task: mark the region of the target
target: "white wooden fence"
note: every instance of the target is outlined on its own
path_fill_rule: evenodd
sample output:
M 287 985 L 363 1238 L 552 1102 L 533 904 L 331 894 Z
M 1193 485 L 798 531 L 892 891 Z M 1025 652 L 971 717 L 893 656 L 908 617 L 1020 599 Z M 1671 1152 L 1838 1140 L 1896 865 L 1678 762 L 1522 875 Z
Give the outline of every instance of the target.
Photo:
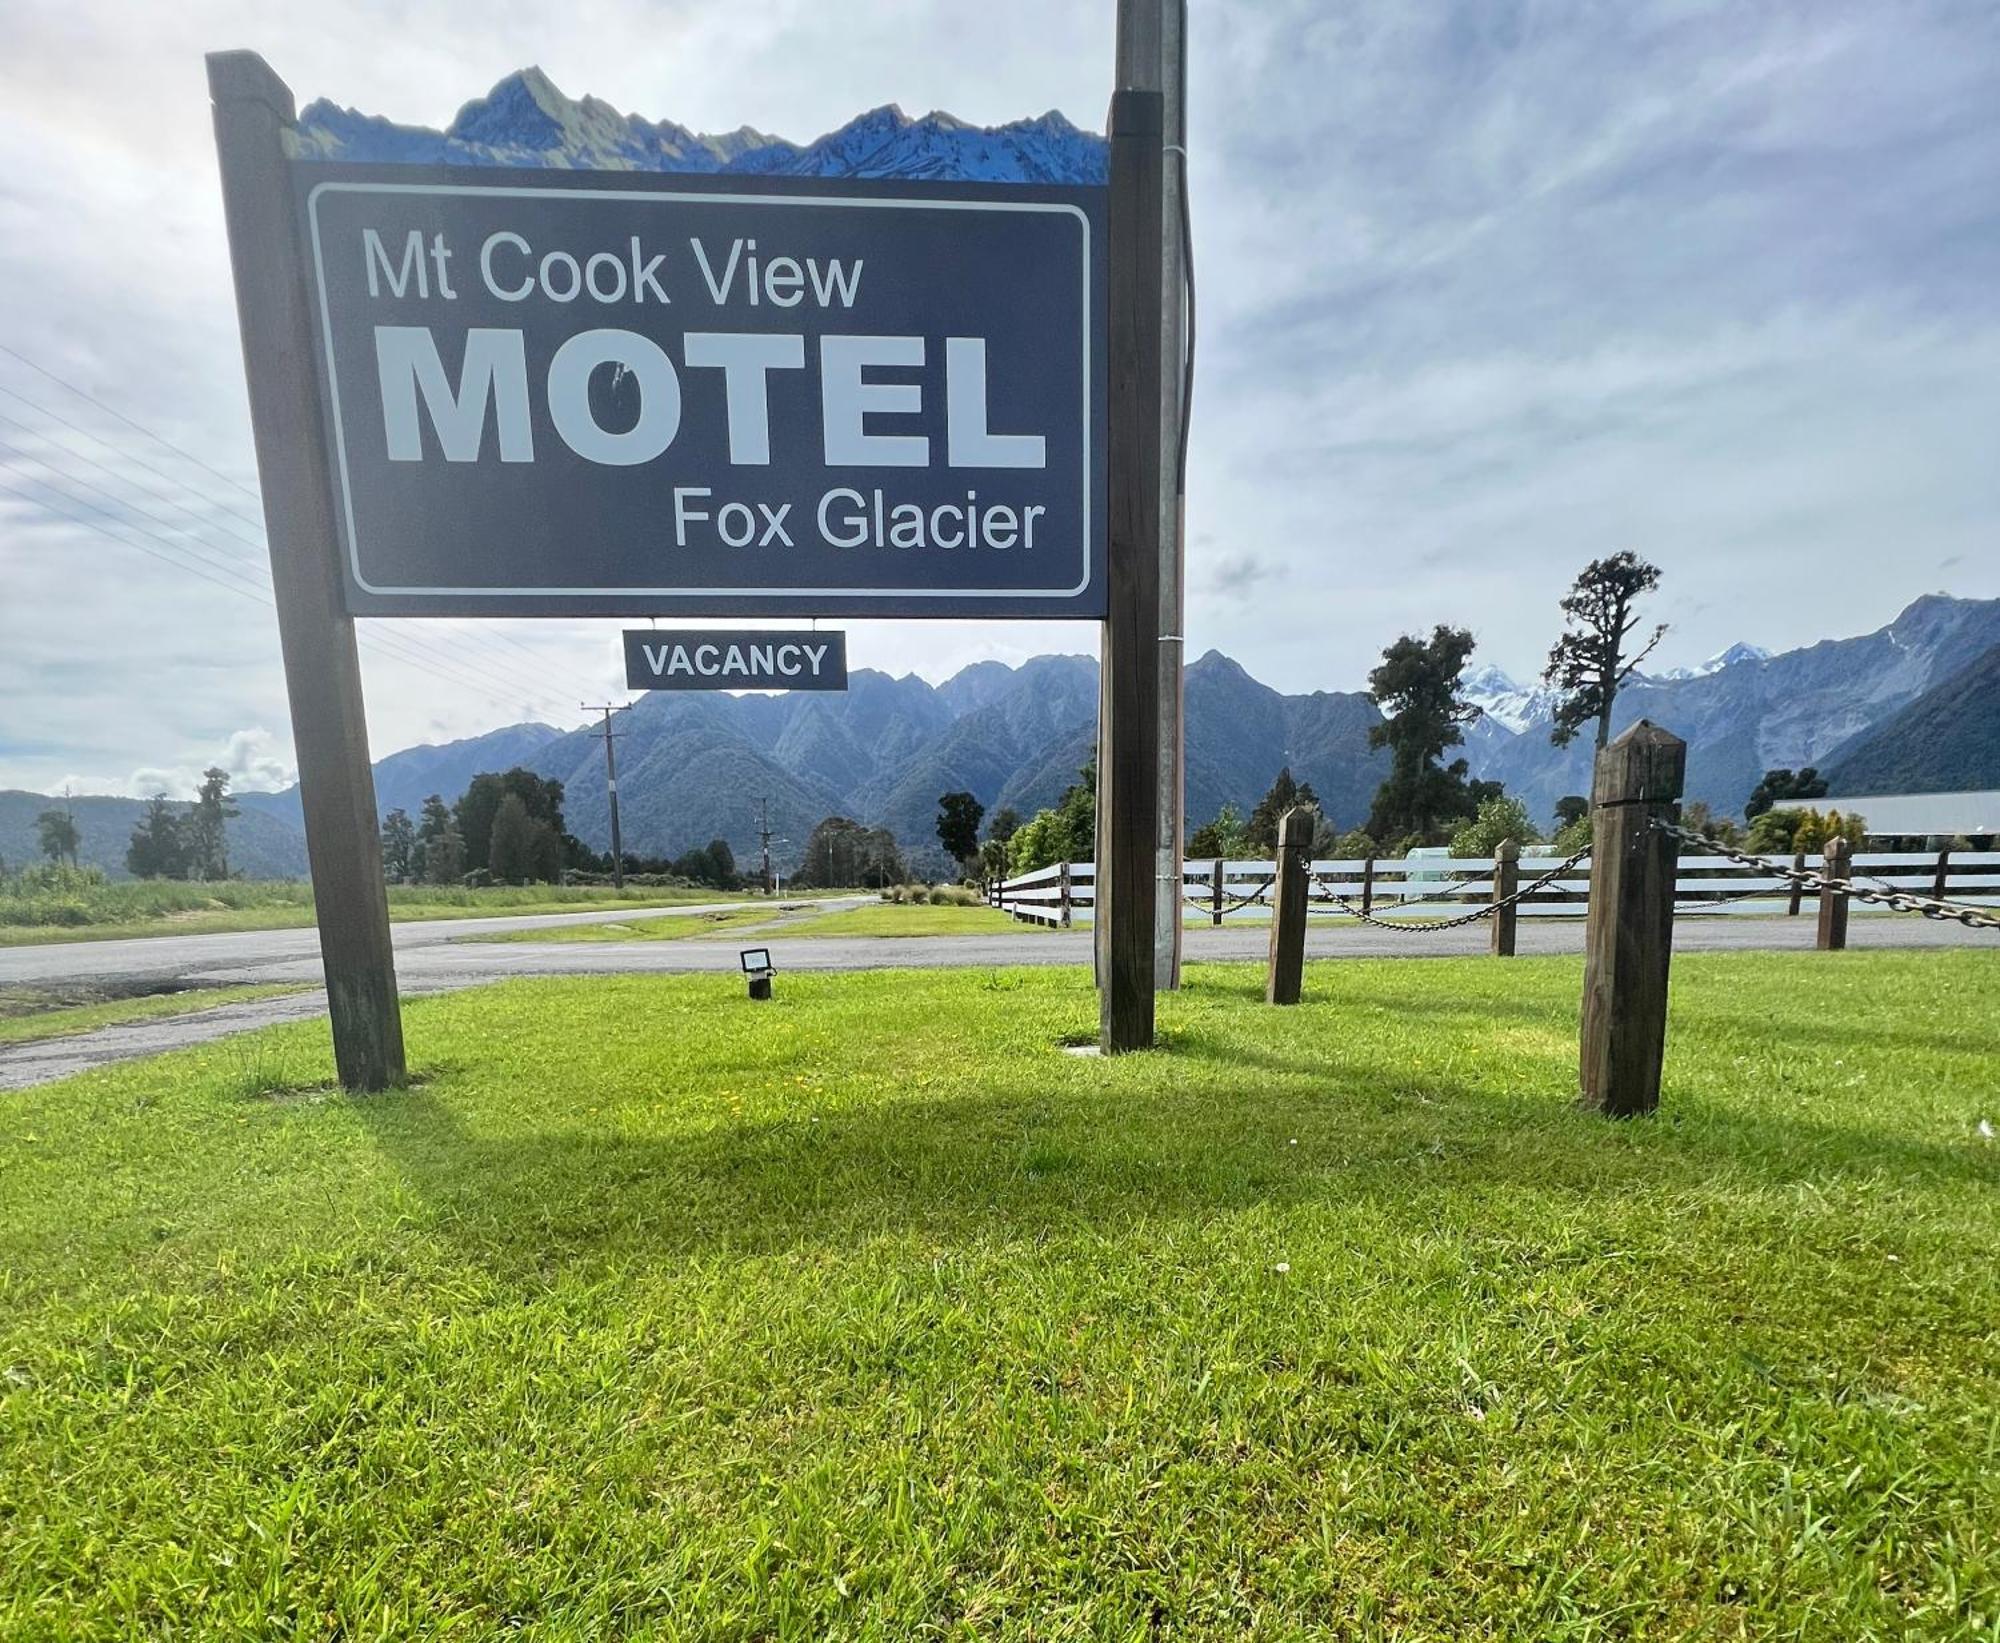
M 1309 910 L 1338 922 L 1354 922 L 1342 905 L 1401 921 L 1452 918 L 1492 899 L 1494 862 L 1488 857 L 1315 861 L 1312 866 Z M 1853 880 L 1974 906 L 2000 908 L 2000 851 L 1979 852 L 1857 853 L 1852 859 Z M 1695 916 L 1797 914 L 1817 901 L 1811 893 L 1800 897 L 1785 879 L 1685 849 L 1679 858 L 1676 891 L 1678 913 Z M 1182 881 L 1184 915 L 1191 923 L 1266 923 L 1275 864 L 1266 860 L 1186 861 Z M 1094 906 L 1094 864 L 1087 862 L 1058 864 L 990 885 L 989 902 L 1021 920 L 1060 928 L 1088 919 Z M 1518 908 L 1522 917 L 1582 917 L 1588 906 L 1590 875 L 1588 858 L 1531 893 Z M 1518 884 L 1527 886 L 1562 862 L 1544 847 L 1541 855 L 1524 852 L 1518 864 Z M 1785 865 L 1816 870 L 1823 864 L 1817 855 L 1792 857 Z

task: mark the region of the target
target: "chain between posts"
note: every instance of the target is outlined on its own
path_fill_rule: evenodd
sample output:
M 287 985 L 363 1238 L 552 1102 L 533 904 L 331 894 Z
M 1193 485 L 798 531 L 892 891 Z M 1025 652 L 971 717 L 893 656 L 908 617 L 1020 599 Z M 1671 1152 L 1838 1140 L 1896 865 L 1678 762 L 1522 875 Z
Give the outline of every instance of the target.
M 1506 897 L 1490 901 L 1466 913 L 1450 919 L 1430 919 L 1415 921 L 1389 920 L 1364 912 L 1317 874 L 1313 875 L 1313 881 L 1324 893 L 1315 899 L 1377 928 L 1406 933 L 1441 931 L 1469 925 L 1494 916 L 1502 910 L 1517 905 L 1569 872 L 1590 855 L 1591 847 L 1587 844 L 1562 862 Z
M 1830 879 L 1821 873 L 1789 867 L 1720 844 L 1693 829 L 1656 819 L 1653 827 L 1676 838 L 1680 843 L 1778 877 L 1801 891 L 1824 894 L 1830 891 L 1857 901 L 1885 906 L 1896 912 L 1913 912 L 1935 921 L 1955 921 L 1971 929 L 2000 930 L 2000 918 L 1973 907 L 1899 891 L 1886 887 L 1872 891 L 1848 881 Z
M 1269 894 L 1275 882 L 1275 878 L 1266 881 L 1255 891 L 1246 895 L 1232 898 L 1225 896 L 1221 912 L 1226 913 L 1263 901 Z M 1183 900 L 1193 909 L 1205 912 L 1212 912 L 1216 910 L 1213 899 L 1184 895 Z

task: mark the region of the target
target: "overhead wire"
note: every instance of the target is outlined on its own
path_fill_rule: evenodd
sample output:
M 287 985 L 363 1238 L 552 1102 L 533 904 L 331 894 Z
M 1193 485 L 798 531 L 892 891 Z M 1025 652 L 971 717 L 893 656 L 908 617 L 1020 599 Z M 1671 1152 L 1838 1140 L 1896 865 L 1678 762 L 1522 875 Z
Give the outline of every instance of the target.
M 261 520 L 67 417 L 55 409 L 0 382 L 1 393 L 193 497 L 207 507 L 251 526 L 258 534 L 253 538 L 152 487 L 116 470 L 48 434 L 0 413 L 1 418 L 100 470 L 200 520 L 205 531 L 218 529 L 258 553 L 260 567 L 265 545 Z M 0 342 L 0 352 L 260 505 L 259 493 L 13 347 Z M 481 692 L 509 702 L 538 699 L 545 709 L 565 701 L 565 695 L 528 685 L 514 677 L 486 672 L 491 659 L 476 655 L 474 636 L 455 630 L 447 636 L 462 643 L 458 654 L 443 659 L 460 671 L 482 677 Z M 421 642 L 399 627 L 362 634 L 381 653 L 418 665 L 419 652 L 430 652 L 437 644 L 434 635 Z M 489 629 L 476 637 L 502 644 L 545 670 L 549 658 L 508 633 Z M 112 497 L 122 507 L 133 506 L 126 498 Z M 159 523 L 159 515 L 139 509 Z
M 238 556 L 218 557 L 205 543 L 171 539 L 125 515 L 133 511 L 128 500 L 0 439 L 0 463 L 34 486 L 121 529 L 149 538 L 158 547 L 150 547 L 49 502 L 11 485 L 7 491 L 30 506 L 39 507 L 178 568 L 190 570 L 205 580 L 275 607 L 266 570 Z M 399 635 L 361 632 L 360 639 L 391 659 L 419 669 L 447 684 L 469 689 L 498 704 L 518 698 L 518 693 L 504 683 L 472 674 L 450 657 L 430 657 L 409 648 Z M 70 485 L 102 497 L 125 512 L 114 512 L 75 494 Z M 57 475 L 62 484 L 24 470 L 31 463 Z M 158 516 L 136 509 L 159 524 Z

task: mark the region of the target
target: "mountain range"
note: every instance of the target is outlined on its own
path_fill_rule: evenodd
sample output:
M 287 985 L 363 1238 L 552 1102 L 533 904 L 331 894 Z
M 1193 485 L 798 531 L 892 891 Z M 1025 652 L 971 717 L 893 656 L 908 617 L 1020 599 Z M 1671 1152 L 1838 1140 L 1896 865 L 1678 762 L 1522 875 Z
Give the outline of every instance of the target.
M 617 723 L 623 837 L 630 851 L 670 855 L 718 836 L 752 859 L 767 814 L 777 860 L 789 866 L 815 822 L 832 813 L 890 828 L 923 867 L 944 870 L 933 827 L 938 794 L 961 789 L 1025 815 L 1053 803 L 1092 754 L 1097 704 L 1097 663 L 1087 655 L 1042 655 L 1017 666 L 979 661 L 940 684 L 857 668 L 847 692 L 740 696 L 661 692 L 644 695 Z M 1876 632 L 1772 655 L 1746 645 L 1676 677 L 1635 676 L 1618 698 L 1618 726 L 1646 716 L 1689 739 L 1688 797 L 1735 814 L 1765 768 L 1817 764 L 1840 791 L 1936 791 L 1999 784 L 1993 717 L 2000 665 L 2000 602 L 1924 596 Z M 1279 693 L 1213 649 L 1186 670 L 1186 798 L 1191 827 L 1231 802 L 1247 814 L 1283 765 L 1315 788 L 1336 827 L 1360 825 L 1387 763 L 1366 741 L 1380 714 L 1362 692 Z M 378 807 L 416 813 L 429 793 L 455 799 L 475 773 L 521 765 L 564 781 L 570 827 L 599 850 L 609 843 L 601 728 L 523 722 L 460 741 L 393 752 L 375 765 Z M 1588 791 L 1589 744 L 1550 745 L 1548 697 L 1489 668 L 1468 674 L 1469 694 L 1488 708 L 1465 748 L 1475 773 L 1501 780 L 1545 821 L 1562 795 Z M 232 858 L 253 874 L 303 870 L 297 791 L 239 794 L 245 813 L 232 827 Z M 118 872 L 138 800 L 77 800 L 87 858 Z M 0 857 L 16 863 L 34 854 L 33 815 L 52 801 L 38 794 L 0 793 Z
M 745 127 L 722 135 L 698 134 L 674 122 L 622 113 L 599 99 L 567 97 L 539 68 L 529 67 L 501 79 L 486 96 L 467 103 L 444 131 L 401 125 L 323 100 L 310 103 L 300 114 L 294 145 L 299 159 L 389 163 L 591 169 L 750 176 L 828 176 L 1051 184 L 1102 184 L 1108 170 L 1108 143 L 1054 111 L 997 127 L 978 127 L 938 111 L 913 119 L 892 105 L 872 110 L 805 145 Z

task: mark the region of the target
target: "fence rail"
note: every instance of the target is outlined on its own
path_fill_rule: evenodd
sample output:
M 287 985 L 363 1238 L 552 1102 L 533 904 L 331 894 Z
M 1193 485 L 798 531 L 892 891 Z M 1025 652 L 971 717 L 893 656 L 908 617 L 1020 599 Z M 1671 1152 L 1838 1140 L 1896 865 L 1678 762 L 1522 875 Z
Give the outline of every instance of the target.
M 1314 861 L 1310 864 L 1309 907 L 1313 913 L 1342 919 L 1352 909 L 1413 922 L 1450 919 L 1493 899 L 1495 862 L 1488 857 Z M 2000 907 L 2000 851 L 1857 853 L 1850 861 L 1854 880 L 1977 907 Z M 1676 912 L 1683 916 L 1799 915 L 1811 897 L 1801 897 L 1785 878 L 1686 851 L 1680 857 L 1676 882 Z M 1215 924 L 1267 922 L 1276 865 L 1266 860 L 1189 860 L 1183 865 L 1182 892 L 1186 917 Z M 1018 919 L 1051 927 L 1067 927 L 1094 908 L 1094 865 L 1088 862 L 1054 864 L 989 886 L 988 902 Z M 1591 876 L 1587 859 L 1562 872 L 1520 901 L 1521 917 L 1581 918 L 1588 909 Z M 1523 852 L 1518 864 L 1520 882 L 1527 883 L 1561 865 L 1561 858 Z M 1801 869 L 1809 864 L 1803 855 L 1792 859 Z

